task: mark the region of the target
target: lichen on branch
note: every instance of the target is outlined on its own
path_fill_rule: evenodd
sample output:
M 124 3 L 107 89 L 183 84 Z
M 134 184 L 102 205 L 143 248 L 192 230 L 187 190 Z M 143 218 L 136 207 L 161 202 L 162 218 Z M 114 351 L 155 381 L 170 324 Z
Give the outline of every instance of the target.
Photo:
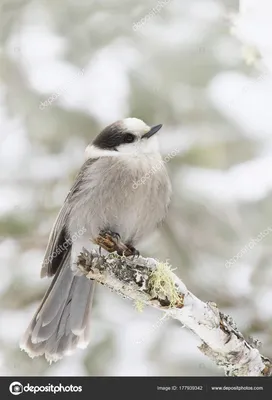
M 200 351 L 208 357 L 220 367 L 224 369 L 226 375 L 233 376 L 272 376 L 272 361 L 261 355 L 255 345 L 256 341 L 250 342 L 245 340 L 232 318 L 219 311 L 215 303 L 202 301 L 189 291 L 183 282 L 176 276 L 168 263 L 163 263 L 151 258 L 119 256 L 116 252 L 101 256 L 96 250 L 88 251 L 84 248 L 78 259 L 78 268 L 80 273 L 85 275 L 87 279 L 92 279 L 108 287 L 122 296 L 133 300 L 138 308 L 142 309 L 144 305 L 151 306 L 166 312 L 168 316 L 178 320 L 198 336 L 201 341 Z

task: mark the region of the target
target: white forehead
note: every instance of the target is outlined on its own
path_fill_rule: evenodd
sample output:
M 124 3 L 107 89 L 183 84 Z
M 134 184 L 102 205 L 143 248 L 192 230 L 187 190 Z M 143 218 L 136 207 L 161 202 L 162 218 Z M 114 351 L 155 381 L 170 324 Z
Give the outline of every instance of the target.
M 147 133 L 150 129 L 150 128 L 146 123 L 139 119 L 135 118 L 127 118 L 122 121 L 124 126 L 125 130 L 135 134 L 142 134 Z

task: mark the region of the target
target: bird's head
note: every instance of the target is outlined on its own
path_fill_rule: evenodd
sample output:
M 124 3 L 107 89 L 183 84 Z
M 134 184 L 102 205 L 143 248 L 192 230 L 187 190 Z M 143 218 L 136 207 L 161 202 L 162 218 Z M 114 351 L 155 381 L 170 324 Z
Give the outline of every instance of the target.
M 92 144 L 87 147 L 86 152 L 87 158 L 106 155 L 117 156 L 123 154 L 137 155 L 147 153 L 157 153 L 159 150 L 157 138 L 155 134 L 160 130 L 162 126 L 161 124 L 150 127 L 140 119 L 134 118 L 126 118 L 126 119 L 118 121 L 106 127 L 102 132 L 97 135 Z

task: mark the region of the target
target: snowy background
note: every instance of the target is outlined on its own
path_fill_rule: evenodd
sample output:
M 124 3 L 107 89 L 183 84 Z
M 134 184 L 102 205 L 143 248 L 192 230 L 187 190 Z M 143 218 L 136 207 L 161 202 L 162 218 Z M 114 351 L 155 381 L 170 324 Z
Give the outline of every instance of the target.
M 190 290 L 203 300 L 212 300 L 225 312 L 233 316 L 245 337 L 254 336 L 262 342 L 262 354 L 272 357 L 272 234 L 268 234 L 241 257 L 234 257 L 254 239 L 272 225 L 272 24 L 272 6 L 269 0 L 243 0 L 239 7 L 238 0 L 166 0 L 163 6 L 154 0 L 104 0 L 98 2 L 94 0 L 35 0 L 1 0 L 0 69 L 0 375 L 137 375 L 141 376 L 162 375 L 223 375 L 197 348 L 198 340 L 177 322 L 169 320 L 160 321 L 162 314 L 148 308 L 139 313 L 133 304 L 100 287 L 96 290 L 89 347 L 51 366 L 42 358 L 31 359 L 19 349 L 18 343 L 49 283 L 48 279 L 40 280 L 39 273 L 50 229 L 76 174 L 82 163 L 85 148 L 98 132 L 109 123 L 130 116 L 141 118 L 150 125 L 163 123 L 164 127 L 160 134 L 162 154 L 179 149 L 179 154 L 168 163 L 174 190 L 174 196 L 166 225 L 138 247 L 143 254 L 169 260 Z

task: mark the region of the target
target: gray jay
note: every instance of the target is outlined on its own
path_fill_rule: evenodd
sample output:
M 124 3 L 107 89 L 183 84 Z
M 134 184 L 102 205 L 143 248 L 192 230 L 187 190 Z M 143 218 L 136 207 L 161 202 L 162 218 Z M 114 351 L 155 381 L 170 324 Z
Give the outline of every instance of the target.
M 88 340 L 88 328 L 95 283 L 75 273 L 77 259 L 84 246 L 88 250 L 93 249 L 97 237 L 104 232 L 110 232 L 119 236 L 124 244 L 133 251 L 140 240 L 151 233 L 166 215 L 171 195 L 171 186 L 165 166 L 161 162 L 161 168 L 145 180 L 145 184 L 137 186 L 132 185 L 151 171 L 153 167 L 162 161 L 156 135 L 162 125 L 150 127 L 141 120 L 134 118 L 128 118 L 109 125 L 103 130 L 86 149 L 86 160 L 80 170 L 51 231 L 41 271 L 41 277 L 54 277 L 21 342 L 21 347 L 32 357 L 44 355 L 48 361 L 55 361 L 70 353 L 77 347 L 86 347 Z

